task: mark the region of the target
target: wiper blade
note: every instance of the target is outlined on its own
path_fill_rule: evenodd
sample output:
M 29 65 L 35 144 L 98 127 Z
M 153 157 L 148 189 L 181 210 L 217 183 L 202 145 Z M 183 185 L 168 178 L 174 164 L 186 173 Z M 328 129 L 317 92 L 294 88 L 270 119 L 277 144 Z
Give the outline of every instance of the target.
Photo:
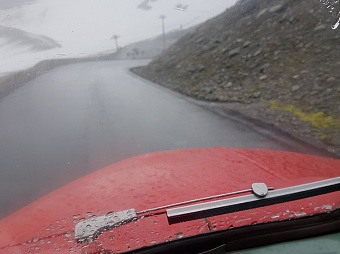
M 116 228 L 145 216 L 151 216 L 157 214 L 166 213 L 168 218 L 169 224 L 209 217 L 239 211 L 277 204 L 291 201 L 338 191 L 340 190 L 340 177 L 330 179 L 281 189 L 276 190 L 272 187 L 268 188 L 266 184 L 262 183 L 253 183 L 251 189 L 244 190 L 182 202 L 163 206 L 137 212 L 135 209 L 131 209 L 118 212 L 111 212 L 106 215 L 95 217 L 79 222 L 75 228 L 75 238 L 78 242 L 91 241 L 97 238 L 102 232 Z M 202 203 L 204 201 L 245 193 L 250 191 L 254 194 L 219 200 Z M 200 202 L 199 204 L 191 204 Z
M 101 233 L 123 225 L 132 221 L 136 220 L 142 216 L 148 216 L 162 213 L 165 214 L 167 208 L 171 208 L 204 201 L 250 192 L 254 192 L 254 195 L 263 196 L 267 195 L 268 190 L 274 190 L 273 186 L 268 188 L 264 183 L 253 183 L 251 189 L 242 190 L 218 195 L 201 198 L 177 203 L 153 208 L 137 212 L 135 209 L 131 209 L 118 212 L 111 212 L 106 215 L 102 216 L 94 216 L 87 220 L 83 220 L 76 224 L 75 229 L 75 238 L 78 242 L 91 241 L 97 238 Z
M 167 214 L 168 220 L 170 224 L 214 216 L 229 213 L 252 209 L 272 205 L 296 200 L 320 195 L 333 192 L 340 190 L 340 177 L 330 179 L 286 188 L 270 191 L 265 197 L 261 197 L 254 195 L 250 195 L 214 201 L 182 207 L 168 209 Z

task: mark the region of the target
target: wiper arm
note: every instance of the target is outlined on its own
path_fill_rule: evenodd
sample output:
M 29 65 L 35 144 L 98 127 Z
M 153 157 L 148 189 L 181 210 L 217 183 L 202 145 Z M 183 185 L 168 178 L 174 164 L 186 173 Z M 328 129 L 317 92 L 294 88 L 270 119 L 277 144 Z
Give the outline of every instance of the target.
M 209 202 L 188 206 L 169 209 L 167 211 L 168 220 L 170 224 L 186 221 L 214 216 L 229 213 L 262 207 L 282 203 L 296 200 L 320 195 L 333 192 L 340 190 L 340 177 L 330 179 L 296 186 L 270 191 L 266 197 L 261 197 L 254 195 L 249 195 L 227 199 Z
M 340 177 L 330 179 L 281 189 L 275 190 L 271 186 L 269 189 L 265 183 L 253 183 L 251 189 L 244 190 L 192 200 L 145 210 L 138 212 L 134 209 L 131 209 L 118 212 L 111 212 L 106 215 L 92 218 L 79 222 L 75 228 L 75 237 L 78 242 L 91 241 L 95 239 L 103 232 L 121 226 L 137 219 L 143 216 L 151 216 L 155 214 L 166 213 L 168 218 L 169 224 L 209 217 L 228 213 L 251 209 L 271 205 L 277 204 L 338 191 L 340 190 Z M 196 204 L 191 203 L 195 203 L 238 194 L 250 192 L 254 194 L 219 200 Z
M 75 229 L 75 237 L 78 242 L 91 241 L 97 238 L 101 233 L 123 225 L 132 221 L 136 220 L 142 216 L 147 216 L 164 213 L 166 212 L 165 208 L 166 209 L 209 200 L 240 194 L 249 192 L 253 192 L 254 195 L 263 196 L 267 195 L 268 190 L 274 190 L 273 186 L 268 188 L 264 183 L 253 183 L 251 189 L 242 190 L 213 196 L 186 201 L 168 205 L 153 208 L 137 212 L 135 209 L 131 209 L 118 212 L 111 212 L 106 215 L 102 216 L 95 216 L 87 220 L 83 220 L 76 224 Z

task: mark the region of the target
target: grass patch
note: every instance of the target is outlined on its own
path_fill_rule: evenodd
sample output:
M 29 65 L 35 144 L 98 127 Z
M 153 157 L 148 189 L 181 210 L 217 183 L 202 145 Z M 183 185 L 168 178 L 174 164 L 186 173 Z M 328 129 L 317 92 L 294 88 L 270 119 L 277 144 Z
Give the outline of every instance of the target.
M 340 128 L 340 119 L 333 118 L 332 116 L 328 116 L 323 112 L 310 113 L 306 113 L 297 108 L 293 105 L 289 104 L 282 104 L 274 100 L 270 101 L 270 107 L 271 109 L 283 111 L 291 113 L 295 116 L 299 117 L 302 121 L 310 123 L 312 126 L 321 129 L 325 129 L 333 127 L 337 127 Z

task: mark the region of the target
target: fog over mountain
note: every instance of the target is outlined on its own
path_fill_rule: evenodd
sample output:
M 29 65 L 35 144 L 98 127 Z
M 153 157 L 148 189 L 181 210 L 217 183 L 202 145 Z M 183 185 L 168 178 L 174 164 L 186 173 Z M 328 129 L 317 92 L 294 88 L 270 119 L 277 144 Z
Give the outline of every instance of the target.
M 32 34 L 19 29 L 12 28 L 3 26 L 0 26 L 0 48 L 11 45 L 18 47 L 25 47 L 27 50 L 38 51 L 46 50 L 61 47 L 61 45 L 50 38 L 46 36 Z
M 18 7 L 23 5 L 30 4 L 34 3 L 36 0 L 1 0 L 0 5 L 0 10 L 3 9 L 9 9 Z
M 166 32 L 186 28 L 203 22 L 217 15 L 235 3 L 235 0 L 128 0 L 41 0 L 0 0 L 0 25 L 22 30 L 30 34 L 42 35 L 53 39 L 63 47 L 46 51 L 42 54 L 36 55 L 35 50 L 33 56 L 23 55 L 15 44 L 6 45 L 6 52 L 0 48 L 0 57 L 8 62 L 0 62 L 0 73 L 25 68 L 43 59 L 51 58 L 87 56 L 110 50 L 115 50 L 116 46 L 112 36 L 117 35 L 119 47 L 123 47 L 132 43 L 162 34 L 162 24 L 161 15 L 165 16 L 164 23 Z M 27 63 L 21 66 L 17 63 Z
M 2 25 L 21 29 L 28 32 L 45 35 L 58 41 L 62 44 L 65 49 L 69 49 L 89 52 L 93 53 L 99 49 L 105 50 L 113 47 L 112 35 L 116 34 L 120 36 L 119 43 L 123 45 L 142 40 L 158 35 L 162 32 L 160 15 L 165 15 L 165 30 L 168 31 L 178 29 L 182 26 L 184 28 L 200 23 L 220 13 L 235 2 L 235 0 L 214 0 L 210 1 L 202 0 L 184 0 L 180 1 L 170 0 L 102 0 L 98 1 L 90 0 L 39 0 L 35 1 L 25 0 L 16 0 L 20 7 L 0 11 L 0 21 Z M 189 6 L 185 11 L 181 11 L 176 7 L 180 4 L 182 6 Z M 6 6 L 6 3 L 14 6 L 14 2 L 7 0 L 0 5 Z

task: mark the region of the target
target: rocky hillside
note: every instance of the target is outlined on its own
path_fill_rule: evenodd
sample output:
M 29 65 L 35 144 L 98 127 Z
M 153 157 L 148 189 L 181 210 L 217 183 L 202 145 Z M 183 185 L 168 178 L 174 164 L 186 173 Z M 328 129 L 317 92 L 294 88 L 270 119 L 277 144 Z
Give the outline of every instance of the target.
M 271 124 L 299 138 L 334 152 L 340 155 L 340 28 L 332 30 L 331 26 L 337 21 L 325 6 L 318 0 L 240 0 L 237 4 L 218 16 L 205 23 L 184 37 L 146 67 L 135 71 L 142 76 L 172 89 L 201 100 L 218 102 L 249 117 Z

